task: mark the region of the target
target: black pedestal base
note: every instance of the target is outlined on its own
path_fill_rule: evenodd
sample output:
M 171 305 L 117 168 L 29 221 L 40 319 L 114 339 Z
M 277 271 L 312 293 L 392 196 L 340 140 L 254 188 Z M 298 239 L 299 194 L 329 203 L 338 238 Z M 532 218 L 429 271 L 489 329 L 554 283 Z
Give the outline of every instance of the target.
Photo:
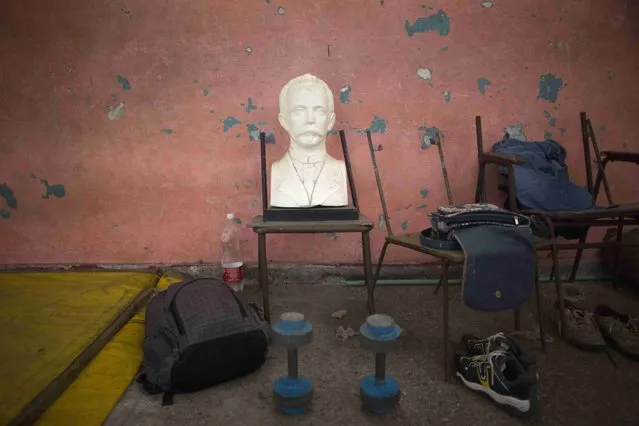
M 345 206 L 333 207 L 317 206 L 319 207 L 301 208 L 292 208 L 270 207 L 263 212 L 263 221 L 328 221 L 351 220 L 356 220 L 360 217 L 358 210 L 352 206 Z

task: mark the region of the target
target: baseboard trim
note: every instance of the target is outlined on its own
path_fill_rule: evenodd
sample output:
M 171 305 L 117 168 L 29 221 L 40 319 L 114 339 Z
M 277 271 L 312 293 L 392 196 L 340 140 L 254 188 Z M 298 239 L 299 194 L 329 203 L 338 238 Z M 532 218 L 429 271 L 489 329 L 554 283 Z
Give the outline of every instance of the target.
M 65 271 L 117 271 L 138 272 L 171 273 L 181 274 L 187 276 L 222 276 L 222 267 L 217 264 L 197 263 L 195 264 L 62 264 L 0 265 L 0 272 L 31 272 L 38 271 L 42 272 Z M 359 281 L 364 279 L 363 265 L 341 264 L 328 265 L 324 264 L 309 264 L 269 263 L 269 276 L 272 282 L 313 284 L 311 283 L 342 283 L 346 281 Z M 414 279 L 435 279 L 439 278 L 441 271 L 439 264 L 406 264 L 400 265 L 394 264 L 384 265 L 380 274 L 380 279 L 389 280 Z M 580 266 L 577 276 L 577 280 L 584 281 L 603 281 L 612 279 L 612 274 L 598 261 L 583 261 Z M 257 264 L 248 264 L 245 269 L 245 277 L 249 283 L 257 279 Z M 543 281 L 549 278 L 552 265 L 548 262 L 540 262 L 540 277 Z M 563 278 L 569 276 L 572 268 L 572 259 L 566 259 L 570 261 L 560 263 L 560 273 Z M 449 275 L 452 280 L 461 277 L 462 266 L 451 266 Z

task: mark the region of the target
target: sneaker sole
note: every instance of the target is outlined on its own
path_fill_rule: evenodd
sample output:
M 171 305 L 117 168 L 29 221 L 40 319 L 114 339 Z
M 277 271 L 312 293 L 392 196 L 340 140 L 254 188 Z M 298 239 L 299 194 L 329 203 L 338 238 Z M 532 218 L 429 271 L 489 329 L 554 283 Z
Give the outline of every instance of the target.
M 524 417 L 528 418 L 532 416 L 530 400 L 522 400 L 512 397 L 499 394 L 491 389 L 485 387 L 477 383 L 467 381 L 458 371 L 455 376 L 468 388 L 474 391 L 481 393 L 494 401 L 502 408 L 511 414 L 518 417 Z

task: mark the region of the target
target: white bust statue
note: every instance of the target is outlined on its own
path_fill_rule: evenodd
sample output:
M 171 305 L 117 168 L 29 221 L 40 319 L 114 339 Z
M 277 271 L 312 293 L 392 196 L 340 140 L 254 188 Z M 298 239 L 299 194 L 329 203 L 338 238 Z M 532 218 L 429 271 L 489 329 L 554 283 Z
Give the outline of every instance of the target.
M 335 123 L 334 102 L 333 94 L 325 82 L 309 73 L 290 80 L 282 89 L 279 98 L 279 122 L 289 135 L 289 147 L 285 155 L 271 166 L 270 193 L 270 206 L 278 207 L 346 206 L 348 202 L 347 176 L 345 163 L 330 156 L 326 150 L 326 136 Z

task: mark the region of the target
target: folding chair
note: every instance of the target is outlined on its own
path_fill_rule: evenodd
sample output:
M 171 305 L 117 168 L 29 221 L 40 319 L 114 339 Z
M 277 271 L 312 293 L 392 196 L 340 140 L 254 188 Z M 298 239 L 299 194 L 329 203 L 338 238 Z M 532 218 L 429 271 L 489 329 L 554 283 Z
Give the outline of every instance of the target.
M 559 250 L 574 249 L 578 250 L 573 266 L 570 279 L 574 280 L 580 260 L 583 249 L 616 246 L 618 252 L 621 246 L 621 236 L 624 225 L 639 224 L 639 204 L 611 205 L 605 207 L 579 211 L 560 211 L 556 212 L 522 209 L 518 208 L 514 167 L 525 163 L 524 159 L 516 156 L 484 152 L 483 145 L 481 117 L 476 116 L 476 127 L 479 168 L 475 200 L 480 201 L 486 201 L 485 180 L 485 167 L 489 164 L 505 167 L 507 171 L 507 185 L 499 187 L 508 195 L 508 210 L 517 213 L 536 216 L 545 222 L 548 227 L 549 237 L 549 245 L 545 249 L 550 249 L 552 253 L 553 265 L 553 275 L 555 279 L 557 298 L 560 308 L 564 303 L 563 292 L 558 271 L 559 265 L 558 254 Z M 586 117 L 585 113 L 581 113 L 582 130 L 588 189 L 596 203 L 596 193 L 592 182 L 591 167 L 589 122 Z M 617 225 L 618 236 L 616 241 L 586 243 L 587 231 L 590 227 Z M 579 238 L 579 242 L 558 242 L 556 230 L 560 228 L 581 228 L 585 230 Z M 613 153 L 606 151 L 605 157 L 610 161 L 635 161 L 639 156 L 631 156 L 626 153 Z M 599 168 L 597 190 L 602 181 L 607 189 L 608 187 L 603 165 Z M 561 335 L 565 337 L 565 309 L 559 309 L 561 321 Z M 615 272 L 615 286 L 618 279 Z
M 370 132 L 367 131 L 368 144 L 372 160 L 385 222 L 388 235 L 386 237 L 380 255 L 370 291 L 374 307 L 374 291 L 379 278 L 384 259 L 389 245 L 394 245 L 402 247 L 437 258 L 441 265 L 441 276 L 437 287 L 434 293 L 438 291 L 439 287 L 443 287 L 443 293 L 442 300 L 443 304 L 444 342 L 444 365 L 445 379 L 449 380 L 452 358 L 449 357 L 449 269 L 452 264 L 464 264 L 465 256 L 464 251 L 440 250 L 422 245 L 420 241 L 420 232 L 398 235 L 393 233 L 377 164 Z M 540 291 L 537 272 L 535 276 L 535 282 L 537 305 L 537 317 L 539 323 L 542 352 L 545 352 L 545 336 L 543 328 Z M 520 331 L 520 311 L 515 309 L 514 314 L 515 331 Z M 439 145 L 440 156 L 443 158 L 440 135 L 436 135 L 438 139 L 432 142 Z M 448 204 L 452 204 L 452 195 L 447 183 Z M 442 173 L 447 173 L 442 160 Z M 536 246 L 544 243 L 540 240 L 535 241 Z

